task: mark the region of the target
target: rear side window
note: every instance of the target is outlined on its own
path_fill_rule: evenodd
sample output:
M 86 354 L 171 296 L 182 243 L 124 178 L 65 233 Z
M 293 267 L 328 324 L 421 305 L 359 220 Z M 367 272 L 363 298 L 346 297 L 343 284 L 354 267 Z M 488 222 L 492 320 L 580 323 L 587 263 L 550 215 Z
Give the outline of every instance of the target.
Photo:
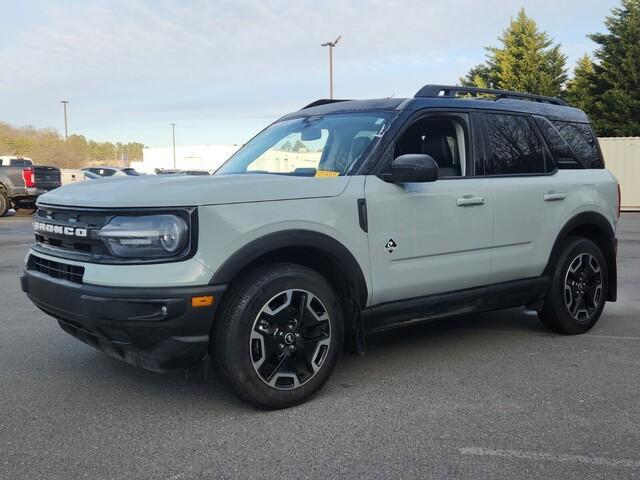
M 551 121 L 555 127 L 571 147 L 576 156 L 578 161 L 586 168 L 605 168 L 597 146 L 597 141 L 593 131 L 589 124 L 557 121 Z
M 544 148 L 529 119 L 523 116 L 499 114 L 487 114 L 484 116 L 489 146 L 491 162 L 493 166 L 493 174 L 501 175 L 508 174 L 533 174 L 546 172 Z
M 30 160 L 22 159 L 13 159 L 10 161 L 10 165 L 15 166 L 32 166 L 32 162 Z
M 557 164 L 558 168 L 563 169 L 570 169 L 583 168 L 583 166 L 577 159 L 573 150 L 557 129 L 553 126 L 549 120 L 543 117 L 537 116 L 533 116 L 534 119 L 547 143 L 549 149 Z

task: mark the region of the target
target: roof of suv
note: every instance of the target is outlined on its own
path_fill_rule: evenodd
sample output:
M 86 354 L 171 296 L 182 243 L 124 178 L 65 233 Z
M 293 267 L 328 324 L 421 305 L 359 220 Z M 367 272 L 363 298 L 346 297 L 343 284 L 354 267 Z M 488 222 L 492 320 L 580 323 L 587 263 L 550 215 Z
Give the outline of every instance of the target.
M 457 108 L 517 112 L 541 115 L 554 120 L 588 123 L 588 117 L 582 110 L 568 106 L 564 101 L 556 98 L 524 94 L 509 91 L 463 87 L 455 87 L 428 85 L 420 90 L 414 98 L 389 98 L 362 100 L 319 100 L 298 111 L 283 116 L 280 120 L 292 118 L 333 113 L 359 112 L 371 110 L 417 110 L 425 108 L 442 108 L 453 109 Z M 445 95 L 424 96 L 438 91 L 446 91 Z M 477 98 L 477 94 L 486 94 L 495 98 Z M 459 93 L 468 93 L 474 96 L 460 97 L 454 96 Z

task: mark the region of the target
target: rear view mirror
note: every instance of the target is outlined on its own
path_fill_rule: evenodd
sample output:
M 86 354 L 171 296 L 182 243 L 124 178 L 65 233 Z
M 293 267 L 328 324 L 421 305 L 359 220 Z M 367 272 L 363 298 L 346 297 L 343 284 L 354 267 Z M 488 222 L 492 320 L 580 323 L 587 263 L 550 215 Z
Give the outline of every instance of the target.
M 438 165 L 431 156 L 424 154 L 407 154 L 396 157 L 391 164 L 391 173 L 383 175 L 383 180 L 398 183 L 421 182 L 432 182 L 438 179 Z
M 301 135 L 301 139 L 304 143 L 304 141 L 312 141 L 317 140 L 321 138 L 322 133 L 321 129 L 313 126 L 308 126 L 302 130 Z

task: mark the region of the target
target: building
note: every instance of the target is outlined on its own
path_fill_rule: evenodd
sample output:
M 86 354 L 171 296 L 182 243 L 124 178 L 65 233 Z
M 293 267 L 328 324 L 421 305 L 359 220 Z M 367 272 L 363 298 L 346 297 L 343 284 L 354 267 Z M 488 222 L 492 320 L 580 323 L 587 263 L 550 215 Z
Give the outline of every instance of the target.
M 131 167 L 135 168 L 139 172 L 152 174 L 158 169 L 202 170 L 206 170 L 212 172 L 218 168 L 234 153 L 241 147 L 238 145 L 194 145 L 190 146 L 176 146 L 175 153 L 175 168 L 174 166 L 173 147 L 152 147 L 143 149 L 143 162 L 131 162 Z
M 640 137 L 618 137 L 612 138 L 602 137 L 598 139 L 605 161 L 606 168 L 610 170 L 616 177 L 620 185 L 621 195 L 621 209 L 624 211 L 640 211 Z

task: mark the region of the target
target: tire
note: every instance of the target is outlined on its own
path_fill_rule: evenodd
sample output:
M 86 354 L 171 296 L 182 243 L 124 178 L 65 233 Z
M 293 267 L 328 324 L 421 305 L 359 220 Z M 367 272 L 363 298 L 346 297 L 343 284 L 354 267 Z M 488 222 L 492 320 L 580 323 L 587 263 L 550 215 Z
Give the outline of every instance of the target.
M 215 323 L 210 348 L 214 366 L 219 377 L 242 399 L 258 407 L 268 409 L 286 408 L 303 402 L 317 392 L 330 376 L 342 350 L 344 335 L 344 325 L 338 297 L 325 278 L 310 268 L 294 264 L 273 263 L 261 266 L 241 278 L 231 290 Z
M 0 217 L 4 216 L 8 211 L 11 205 L 11 204 L 6 194 L 3 190 L 0 190 Z
M 543 324 L 553 331 L 565 334 L 581 334 L 592 328 L 601 316 L 606 300 L 606 293 L 609 285 L 607 264 L 604 255 L 595 243 L 585 238 L 577 237 L 571 237 L 567 241 L 557 260 L 551 276 L 549 289 L 545 297 L 542 309 L 538 313 Z

